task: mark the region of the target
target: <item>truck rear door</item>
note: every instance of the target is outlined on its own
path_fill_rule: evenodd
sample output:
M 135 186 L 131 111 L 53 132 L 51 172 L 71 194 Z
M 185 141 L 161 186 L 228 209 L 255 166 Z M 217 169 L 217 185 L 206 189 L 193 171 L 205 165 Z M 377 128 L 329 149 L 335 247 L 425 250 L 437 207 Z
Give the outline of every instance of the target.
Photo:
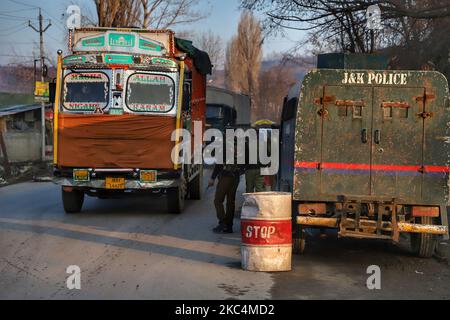
M 400 203 L 423 205 L 432 205 L 448 203 L 449 177 L 450 120 L 447 79 L 441 73 L 429 71 L 408 71 L 338 70 L 325 69 L 312 71 L 305 76 L 299 98 L 296 124 L 293 191 L 295 201 L 340 201 L 341 195 L 350 200 L 394 200 Z
M 372 194 L 378 196 L 390 196 L 405 199 L 420 199 L 422 194 L 423 144 L 424 119 L 421 115 L 424 111 L 423 97 L 426 89 L 422 88 L 375 87 L 373 98 L 373 129 L 372 152 Z
M 322 101 L 323 108 L 320 112 L 323 118 L 322 125 L 321 161 L 319 165 L 320 175 L 321 193 L 328 195 L 370 195 L 370 189 L 371 137 L 372 105 L 371 101 L 372 87 L 350 86 L 325 86 Z

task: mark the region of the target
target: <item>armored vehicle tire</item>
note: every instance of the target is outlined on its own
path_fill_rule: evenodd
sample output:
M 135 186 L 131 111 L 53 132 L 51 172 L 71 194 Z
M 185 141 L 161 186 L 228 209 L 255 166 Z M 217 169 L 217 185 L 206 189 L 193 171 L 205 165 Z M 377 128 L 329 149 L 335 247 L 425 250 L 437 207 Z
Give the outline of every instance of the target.
M 305 239 L 297 238 L 293 238 L 293 253 L 296 254 L 303 254 L 305 249 L 306 243 Z
M 69 214 L 77 213 L 81 212 L 84 200 L 84 192 L 78 190 L 66 191 L 62 188 L 62 196 L 63 206 L 66 213 Z
M 302 227 L 296 224 L 293 225 L 295 232 L 293 235 L 293 245 L 292 249 L 294 254 L 303 254 L 306 246 L 306 242 L 305 235 L 304 231 Z
M 167 189 L 167 205 L 169 213 L 178 214 L 179 214 L 183 211 L 184 205 L 184 195 L 181 188 L 179 187 L 175 187 L 177 188 L 171 188 Z
M 420 233 L 411 233 L 410 235 L 411 247 L 412 251 L 418 256 L 424 258 L 428 258 L 432 257 L 436 249 L 437 241 L 432 234 Z M 421 217 L 417 218 L 416 222 L 423 224 L 433 224 L 433 217 Z
M 202 195 L 203 177 L 203 169 L 200 169 L 200 171 L 196 177 L 189 183 L 189 193 L 190 199 L 195 200 L 201 200 Z

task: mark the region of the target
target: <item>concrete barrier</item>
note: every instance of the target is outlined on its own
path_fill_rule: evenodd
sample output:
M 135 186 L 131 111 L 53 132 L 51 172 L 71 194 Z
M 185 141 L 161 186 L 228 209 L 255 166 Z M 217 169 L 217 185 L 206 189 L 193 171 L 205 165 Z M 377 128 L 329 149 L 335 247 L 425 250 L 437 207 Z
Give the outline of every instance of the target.
M 269 192 L 258 193 L 244 194 L 244 203 L 242 208 L 241 219 L 242 247 L 241 246 L 242 268 L 251 271 L 291 271 L 292 247 L 291 193 Z

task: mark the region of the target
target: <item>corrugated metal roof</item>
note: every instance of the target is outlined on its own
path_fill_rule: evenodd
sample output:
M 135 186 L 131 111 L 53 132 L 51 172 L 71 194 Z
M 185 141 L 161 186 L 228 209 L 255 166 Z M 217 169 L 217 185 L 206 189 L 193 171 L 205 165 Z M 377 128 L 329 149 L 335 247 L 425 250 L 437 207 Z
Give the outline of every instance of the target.
M 18 105 L 3 107 L 0 110 L 0 117 L 6 116 L 34 110 L 39 109 L 41 108 L 41 104 L 28 104 L 24 105 Z M 51 104 L 46 104 L 46 108 L 52 107 L 51 106 Z

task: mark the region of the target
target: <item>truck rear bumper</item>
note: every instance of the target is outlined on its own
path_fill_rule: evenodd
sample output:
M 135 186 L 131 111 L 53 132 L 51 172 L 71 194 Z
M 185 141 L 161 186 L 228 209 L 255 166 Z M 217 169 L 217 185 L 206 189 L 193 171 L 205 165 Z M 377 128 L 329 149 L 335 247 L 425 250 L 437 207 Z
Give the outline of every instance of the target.
M 172 180 L 163 180 L 151 183 L 143 183 L 137 180 L 125 180 L 125 190 L 140 190 L 163 189 L 177 187 L 179 186 L 179 179 L 174 179 Z M 96 189 L 106 189 L 105 179 L 97 179 L 85 182 L 75 182 L 73 179 L 61 177 L 55 177 L 52 181 L 56 184 L 67 187 L 81 188 Z
M 397 222 L 397 228 L 399 232 L 412 233 L 424 233 L 448 236 L 448 227 L 441 225 L 432 225 L 418 224 L 402 222 Z M 298 216 L 296 220 L 297 224 L 305 226 L 313 227 L 334 228 L 339 228 L 340 222 L 338 218 L 327 218 L 304 216 Z

